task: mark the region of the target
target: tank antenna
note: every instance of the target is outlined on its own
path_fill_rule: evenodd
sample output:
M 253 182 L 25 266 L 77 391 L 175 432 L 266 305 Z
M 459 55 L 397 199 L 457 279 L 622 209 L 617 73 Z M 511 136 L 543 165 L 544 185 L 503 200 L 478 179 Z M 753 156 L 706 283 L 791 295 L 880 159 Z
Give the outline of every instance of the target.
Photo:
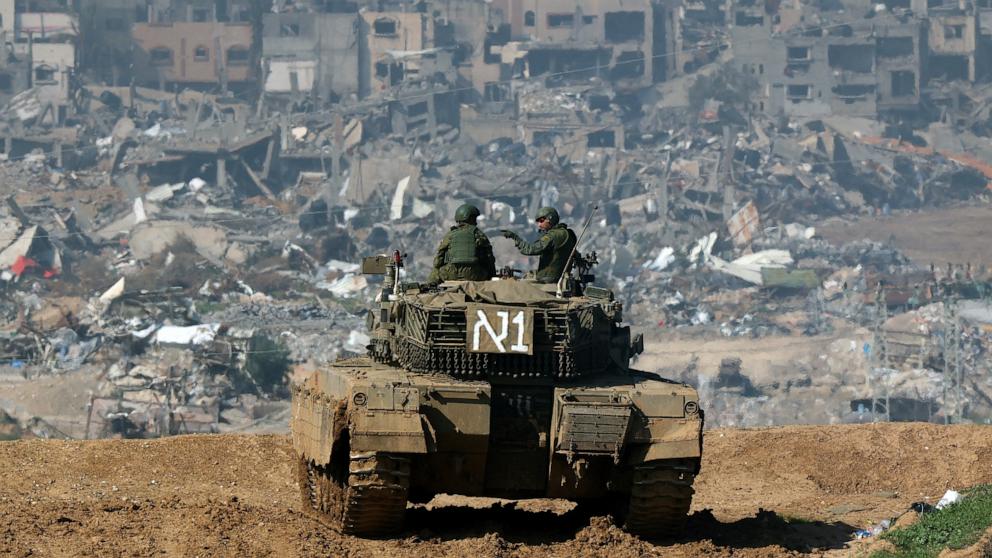
M 565 280 L 569 273 L 571 265 L 579 245 L 598 210 L 599 206 L 595 205 L 586 220 L 573 248 L 570 253 L 557 284 L 556 296 L 559 298 L 563 297 L 563 291 Z

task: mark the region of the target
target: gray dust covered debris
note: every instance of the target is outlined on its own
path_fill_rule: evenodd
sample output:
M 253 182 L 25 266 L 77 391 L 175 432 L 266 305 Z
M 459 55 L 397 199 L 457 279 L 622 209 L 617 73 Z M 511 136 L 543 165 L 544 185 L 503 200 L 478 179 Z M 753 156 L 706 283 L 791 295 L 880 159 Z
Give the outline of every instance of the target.
M 992 172 L 992 98 L 985 61 L 987 9 L 902 2 L 731 2 L 724 5 L 663 0 L 553 2 L 536 12 L 517 2 L 333 2 L 205 2 L 133 0 L 114 4 L 82 0 L 75 11 L 47 2 L 43 31 L 27 29 L 31 11 L 4 28 L 0 68 L 0 382 L 15 396 L 0 396 L 1 436 L 156 436 L 190 432 L 286 430 L 290 382 L 341 356 L 367 352 L 366 310 L 380 279 L 360 274 L 360 257 L 399 249 L 408 255 L 404 281 L 426 280 L 437 244 L 462 202 L 478 205 L 482 230 L 510 229 L 532 239 L 535 210 L 555 206 L 566 222 L 577 226 L 600 207 L 581 249 L 598 253 L 597 281 L 619 293 L 626 319 L 644 332 L 647 347 L 639 363 L 696 385 L 710 403 L 707 426 L 890 420 L 985 421 L 992 417 L 992 386 L 987 368 L 990 279 L 982 262 L 913 260 L 889 238 L 826 240 L 822 227 L 986 203 Z M 24 403 L 17 395 L 54 376 L 72 393 L 47 393 L 53 404 Z M 526 270 L 532 264 L 501 239 L 494 240 L 498 264 Z

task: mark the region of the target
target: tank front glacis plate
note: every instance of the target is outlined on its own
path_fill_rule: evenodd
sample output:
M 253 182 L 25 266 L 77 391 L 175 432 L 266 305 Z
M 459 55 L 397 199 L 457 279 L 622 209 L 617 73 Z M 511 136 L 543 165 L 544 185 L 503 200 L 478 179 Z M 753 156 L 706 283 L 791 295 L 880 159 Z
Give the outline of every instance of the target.
M 594 385 L 554 388 L 555 405 L 552 426 L 552 451 L 565 455 L 583 455 L 610 454 L 629 463 L 668 459 L 697 458 L 701 456 L 702 418 L 696 390 L 690 386 L 665 380 L 654 374 L 635 372 L 630 377 L 623 376 L 598 378 Z

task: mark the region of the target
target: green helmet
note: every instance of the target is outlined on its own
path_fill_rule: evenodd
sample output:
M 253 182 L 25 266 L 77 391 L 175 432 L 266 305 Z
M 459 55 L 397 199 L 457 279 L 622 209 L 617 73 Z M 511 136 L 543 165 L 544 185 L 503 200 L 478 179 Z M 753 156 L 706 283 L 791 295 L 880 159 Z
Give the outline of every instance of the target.
M 558 224 L 560 220 L 559 212 L 554 208 L 550 207 L 543 207 L 538 210 L 535 219 L 535 221 L 542 219 L 548 219 L 553 227 Z
M 473 205 L 469 204 L 463 204 L 456 209 L 455 216 L 455 221 L 458 223 L 464 223 L 475 224 L 476 220 L 480 215 L 481 213 L 479 209 Z

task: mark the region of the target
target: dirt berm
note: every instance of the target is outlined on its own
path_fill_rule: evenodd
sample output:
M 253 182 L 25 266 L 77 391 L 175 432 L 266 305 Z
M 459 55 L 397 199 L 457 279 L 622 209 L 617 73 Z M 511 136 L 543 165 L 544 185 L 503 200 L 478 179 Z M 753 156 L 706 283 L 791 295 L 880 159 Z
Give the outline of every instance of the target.
M 992 479 L 992 428 L 979 426 L 941 426 L 921 424 L 881 424 L 857 426 L 790 427 L 756 430 L 717 430 L 706 433 L 705 459 L 687 532 L 680 540 L 647 542 L 626 535 L 599 513 L 571 509 L 567 503 L 551 501 L 504 502 L 441 498 L 429 507 L 409 510 L 409 529 L 397 539 L 367 541 L 339 535 L 301 511 L 287 436 L 191 436 L 149 441 L 25 441 L 0 443 L 0 556 L 574 556 L 690 556 L 851 555 L 860 551 L 851 545 L 852 531 L 904 512 L 914 501 L 935 501 L 948 488 L 961 488 Z

